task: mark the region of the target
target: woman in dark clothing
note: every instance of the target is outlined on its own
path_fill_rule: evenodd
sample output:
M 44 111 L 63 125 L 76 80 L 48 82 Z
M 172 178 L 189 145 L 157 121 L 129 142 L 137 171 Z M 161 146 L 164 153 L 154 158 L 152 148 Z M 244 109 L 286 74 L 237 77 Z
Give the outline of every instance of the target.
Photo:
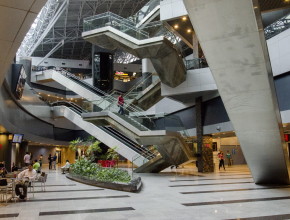
M 49 165 L 49 169 L 52 169 L 52 163 L 53 159 L 50 153 L 48 159 Z

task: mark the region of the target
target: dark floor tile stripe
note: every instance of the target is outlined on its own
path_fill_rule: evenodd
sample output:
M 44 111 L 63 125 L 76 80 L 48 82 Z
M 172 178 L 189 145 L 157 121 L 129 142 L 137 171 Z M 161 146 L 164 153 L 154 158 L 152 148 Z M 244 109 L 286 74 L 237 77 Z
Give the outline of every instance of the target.
M 67 184 L 63 185 L 59 184 L 60 185 L 46 185 L 44 186 L 49 187 L 62 186 L 76 186 L 76 184 Z M 36 187 L 42 187 L 39 185 L 37 186 L 33 186 Z
M 60 211 L 42 212 L 39 213 L 39 216 L 58 215 L 74 214 L 89 213 L 108 212 L 121 211 L 130 211 L 135 210 L 134 208 L 130 207 L 122 207 L 120 208 L 116 208 L 98 209 L 94 209 L 80 210 L 76 210 Z
M 79 190 L 61 190 L 47 191 L 36 191 L 33 193 L 47 193 L 62 192 L 75 192 L 90 191 L 100 191 L 105 189 L 81 189 Z
M 208 202 L 192 203 L 184 203 L 181 205 L 188 206 L 196 206 L 213 205 L 227 204 L 240 203 L 252 202 L 267 201 L 283 200 L 287 200 L 290 199 L 290 196 L 286 196 L 288 197 L 275 197 L 267 198 L 251 199 L 237 200 L 219 201 Z
M 203 184 L 199 184 L 183 185 L 172 185 L 168 187 L 183 187 L 194 186 L 198 186 L 213 185 L 219 185 L 234 184 L 238 184 L 249 183 L 253 183 L 253 181 L 248 181 L 250 182 L 240 182 L 224 183 L 217 183 Z
M 236 179 L 252 179 L 252 177 L 244 177 L 238 178 L 239 177 L 235 178 L 216 178 L 202 179 L 187 180 L 186 179 L 182 180 L 172 180 L 169 182 L 175 182 L 190 181 L 199 181 L 214 180 L 221 180 Z
M 12 213 L 10 214 L 0 214 L 0 218 L 9 218 L 12 217 L 10 218 L 14 217 L 18 217 L 19 213 Z
M 106 196 L 90 197 L 83 197 L 67 198 L 62 198 L 46 199 L 35 199 L 25 201 L 27 202 L 42 202 L 46 201 L 44 202 L 51 201 L 59 201 L 76 200 L 86 200 L 97 199 L 101 199 L 118 198 L 126 198 L 131 196 L 126 195 L 122 195 L 120 196 Z
M 230 174 L 221 174 L 218 176 L 235 176 L 246 175 L 250 175 L 251 177 L 251 173 L 247 174 L 239 174 L 233 173 L 235 174 L 228 173 Z
M 259 190 L 278 189 L 290 188 L 290 186 L 279 186 L 275 187 L 271 187 L 257 188 L 253 188 L 237 189 L 221 190 L 215 190 L 203 191 L 187 192 L 179 192 L 182 194 L 194 194 L 209 193 L 224 192 L 241 191 Z
M 290 219 L 290 214 L 282 214 L 284 215 L 279 215 L 265 216 L 253 217 L 245 218 L 229 219 L 227 220 L 279 220 Z

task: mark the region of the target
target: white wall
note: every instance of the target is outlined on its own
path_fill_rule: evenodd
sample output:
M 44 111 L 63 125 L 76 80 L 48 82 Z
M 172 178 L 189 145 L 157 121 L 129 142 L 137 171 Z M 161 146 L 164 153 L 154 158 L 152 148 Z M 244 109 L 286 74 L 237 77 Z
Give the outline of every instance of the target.
M 183 0 L 162 0 L 160 3 L 160 20 L 168 20 L 182 16 L 186 15 L 188 14 L 184 5 Z
M 156 73 L 156 70 L 155 70 L 151 61 L 149 58 L 145 58 L 143 59 L 142 60 L 142 72 L 147 72 Z
M 290 29 L 287 30 L 268 40 L 267 41 L 268 49 L 270 57 L 273 73 L 274 76 L 290 71 Z
M 142 65 L 138 64 L 128 64 L 114 63 L 113 66 L 114 71 L 129 72 L 141 72 L 142 70 Z
M 192 104 L 193 103 L 188 104 L 184 104 L 180 102 L 168 98 L 164 98 L 157 103 L 157 104 L 150 108 L 146 111 L 147 114 L 164 113 L 170 113 L 178 111 L 191 106 Z
M 161 84 L 161 95 L 164 96 L 178 95 L 183 94 L 196 92 L 217 90 L 217 87 L 215 81 L 209 68 L 202 68 L 204 69 L 189 70 L 187 71 L 187 75 L 186 79 L 183 83 L 178 86 L 174 88 L 172 88 L 164 84 Z
M 79 60 L 63 59 L 51 58 L 47 58 L 40 64 L 39 65 L 42 66 L 52 66 L 70 68 L 89 69 L 91 69 L 91 67 L 89 63 L 89 60 Z M 32 57 L 32 65 L 38 65 L 38 64 L 43 58 L 41 57 Z

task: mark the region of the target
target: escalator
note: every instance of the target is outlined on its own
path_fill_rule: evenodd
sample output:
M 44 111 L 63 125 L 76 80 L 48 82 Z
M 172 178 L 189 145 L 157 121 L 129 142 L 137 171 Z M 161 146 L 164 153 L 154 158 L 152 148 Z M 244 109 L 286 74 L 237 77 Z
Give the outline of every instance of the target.
M 180 50 L 169 40 L 165 36 L 164 31 L 160 31 L 163 27 L 162 23 L 156 23 L 154 26 L 146 27 L 146 31 L 140 28 L 136 28 L 128 19 L 125 19 L 110 12 L 108 12 L 84 19 L 84 32 L 82 33 L 82 37 L 89 42 L 109 50 L 113 50 L 119 48 L 132 54 L 140 58 L 150 58 L 153 65 L 160 78 L 161 82 L 171 87 L 176 87 L 186 80 L 186 70 Z M 154 32 L 154 36 L 150 35 Z
M 54 107 L 54 115 L 57 117 L 64 117 L 76 124 L 81 128 L 111 148 L 117 146 L 116 151 L 121 155 L 131 161 L 132 161 L 134 157 L 138 156 L 138 159 L 133 161 L 135 165 L 137 165 L 142 172 L 148 172 L 148 168 L 144 164 L 156 157 L 157 156 L 146 148 L 144 148 L 115 129 L 111 127 L 104 127 L 96 126 L 91 123 L 85 121 L 81 118 L 81 114 L 85 112 L 85 111 L 75 104 L 68 102 L 57 102 L 52 104 Z
M 154 158 L 155 156 L 154 154 L 149 151 L 148 150 L 137 143 L 133 141 L 127 137 L 126 136 L 115 129 L 109 126 L 108 127 L 104 126 L 102 127 L 98 127 L 103 130 L 107 133 L 111 135 L 113 137 L 117 139 L 129 147 L 134 150 L 139 154 L 143 156 L 147 159 L 150 160 Z
M 107 145 L 112 147 L 117 146 L 122 146 L 122 147 L 119 153 L 126 158 L 130 160 L 135 156 L 141 153 L 127 146 L 117 133 L 105 128 L 100 128 L 100 126 L 111 126 L 121 131 L 131 139 L 139 143 L 139 145 L 158 145 L 158 151 L 161 155 L 160 159 L 155 159 L 155 164 L 158 164 L 158 168 L 151 164 L 146 163 L 152 158 L 148 158 L 141 154 L 141 156 L 136 164 L 139 166 L 144 165 L 143 169 L 139 168 L 140 173 L 140 169 L 144 172 L 158 172 L 169 164 L 170 165 L 179 165 L 186 162 L 191 159 L 191 154 L 186 143 L 184 141 L 182 136 L 177 132 L 171 132 L 163 130 L 153 131 L 154 125 L 151 118 L 143 114 L 143 110 L 131 104 L 124 103 L 124 108 L 127 115 L 121 115 L 116 113 L 119 108 L 117 105 L 117 99 L 105 93 L 100 93 L 104 96 L 95 93 L 95 89 L 88 89 L 93 87 L 91 86 L 84 86 L 75 78 L 72 80 L 68 75 L 56 70 L 44 70 L 44 75 L 50 75 L 50 77 L 87 99 L 91 107 L 91 112 L 86 112 L 81 109 L 74 106 L 67 106 L 63 105 L 54 107 L 54 115 L 66 118 L 81 128 Z M 119 137 L 119 138 L 112 138 L 112 136 Z
M 136 25 L 137 28 L 141 27 L 147 24 L 157 18 L 160 14 L 160 0 L 151 0 L 146 4 L 134 15 L 135 19 Z

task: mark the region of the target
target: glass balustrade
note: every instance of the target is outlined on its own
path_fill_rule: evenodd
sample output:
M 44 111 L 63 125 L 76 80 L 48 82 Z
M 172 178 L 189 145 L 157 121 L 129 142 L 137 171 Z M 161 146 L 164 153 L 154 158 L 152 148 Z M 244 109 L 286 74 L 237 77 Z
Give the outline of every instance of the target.
M 206 68 L 208 67 L 208 63 L 207 63 L 206 59 L 202 58 L 195 58 L 197 59 L 188 60 L 184 61 L 186 62 L 186 68 L 187 70 L 194 69 Z
M 124 96 L 125 99 L 134 99 L 142 93 L 143 91 L 151 86 L 152 87 L 158 83 L 160 82 L 160 80 L 158 76 L 154 77 L 152 73 L 148 73 L 148 75 L 144 78 L 141 80 L 128 91 L 126 93 Z
M 99 28 L 110 26 L 126 34 L 139 40 L 148 39 L 149 37 L 148 33 L 144 31 L 141 29 L 136 28 L 134 23 L 131 22 L 127 19 L 121 17 L 115 14 L 110 12 L 106 12 L 95 16 L 89 17 L 84 19 L 83 24 L 84 28 L 84 32 L 87 31 L 93 30 Z
M 290 14 L 288 14 L 288 15 L 278 20 L 272 24 L 268 26 L 264 29 L 265 36 L 267 40 L 273 37 L 286 30 L 290 28 Z
M 151 12 L 158 6 L 160 5 L 160 0 L 151 0 L 146 4 L 133 16 L 132 17 L 130 20 L 133 20 L 137 25 L 140 22 Z

